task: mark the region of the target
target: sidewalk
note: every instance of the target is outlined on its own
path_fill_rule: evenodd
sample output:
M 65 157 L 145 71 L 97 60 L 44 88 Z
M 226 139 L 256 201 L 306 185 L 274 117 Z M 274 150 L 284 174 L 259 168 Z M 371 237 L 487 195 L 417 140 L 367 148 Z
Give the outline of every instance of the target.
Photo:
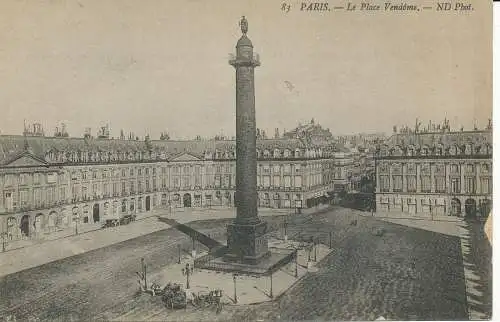
M 460 236 L 460 225 L 463 221 L 463 218 L 448 216 L 439 216 L 417 215 L 405 213 L 379 213 L 375 212 L 373 215 L 369 212 L 359 212 L 360 215 L 366 217 L 372 217 L 381 220 L 414 228 L 422 229 L 452 236 Z
M 8 241 L 6 245 L 6 252 L 16 250 L 22 248 L 29 247 L 41 244 L 46 242 L 51 241 L 67 238 L 77 235 L 76 231 L 78 228 L 78 235 L 86 234 L 94 231 L 101 230 L 103 223 L 94 223 L 90 224 L 79 224 L 77 229 L 74 225 L 61 230 L 49 233 L 43 233 L 34 238 Z M 137 221 L 143 220 L 164 213 L 164 210 L 160 211 L 159 210 L 137 214 Z
M 170 227 L 166 224 L 159 222 L 156 217 L 150 217 L 145 219 L 128 225 L 98 230 L 57 240 L 52 240 L 7 252 L 0 253 L 0 276 L 6 275 L 45 264 L 51 262 L 111 245 Z

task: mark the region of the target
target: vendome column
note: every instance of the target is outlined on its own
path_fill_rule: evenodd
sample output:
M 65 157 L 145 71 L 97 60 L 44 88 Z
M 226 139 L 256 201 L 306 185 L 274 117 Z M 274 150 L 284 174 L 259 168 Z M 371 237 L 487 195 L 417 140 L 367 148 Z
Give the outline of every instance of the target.
M 268 243 L 265 236 L 266 230 L 266 223 L 260 220 L 258 216 L 257 199 L 257 169 L 256 136 L 255 98 L 254 75 L 254 68 L 260 65 L 260 60 L 254 56 L 252 43 L 247 36 L 248 22 L 243 16 L 240 22 L 242 34 L 236 45 L 236 56 L 228 62 L 236 69 L 236 196 L 235 200 L 237 211 L 235 220 L 228 227 L 228 252 L 225 259 L 250 264 L 257 264 L 259 260 L 269 254 Z

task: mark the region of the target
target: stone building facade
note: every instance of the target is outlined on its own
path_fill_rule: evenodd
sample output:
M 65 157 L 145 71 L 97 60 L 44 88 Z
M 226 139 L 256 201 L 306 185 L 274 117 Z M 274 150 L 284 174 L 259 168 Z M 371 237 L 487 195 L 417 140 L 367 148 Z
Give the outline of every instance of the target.
M 376 156 L 376 202 L 377 212 L 392 212 L 433 215 L 470 216 L 487 216 L 491 208 L 492 200 L 492 130 L 485 131 L 472 131 L 427 133 L 395 134 L 382 144 Z
M 0 136 L 0 230 L 12 239 L 31 237 L 76 225 L 99 223 L 109 219 L 118 219 L 127 214 L 139 214 L 154 210 L 175 211 L 176 208 L 193 207 L 199 208 L 234 207 L 235 199 L 235 141 L 141 141 L 108 139 L 13 136 Z M 334 188 L 334 183 L 340 172 L 334 154 L 306 144 L 298 139 L 257 140 L 258 170 L 258 202 L 260 207 L 283 208 L 307 208 L 326 201 L 326 197 Z

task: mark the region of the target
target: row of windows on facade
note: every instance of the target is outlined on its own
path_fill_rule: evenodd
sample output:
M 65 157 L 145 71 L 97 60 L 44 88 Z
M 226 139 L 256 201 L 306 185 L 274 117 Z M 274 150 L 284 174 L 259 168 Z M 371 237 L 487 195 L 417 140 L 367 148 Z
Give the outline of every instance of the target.
M 172 181 L 174 186 L 177 187 L 181 186 L 180 182 L 183 182 L 182 187 L 191 186 L 191 178 L 194 178 L 194 186 L 201 186 L 201 175 L 195 174 L 194 176 L 186 175 L 188 176 L 179 177 L 173 176 Z M 224 178 L 224 181 L 231 181 L 231 178 L 235 175 L 206 175 L 206 181 L 209 185 L 215 181 L 215 185 L 222 185 L 222 183 L 216 184 Z M 13 186 L 15 175 L 6 175 L 5 180 L 5 186 Z M 22 185 L 29 183 L 27 179 L 28 175 L 22 173 L 19 177 L 19 184 Z M 149 189 L 149 184 L 151 178 L 155 189 L 156 187 L 157 176 L 150 178 L 145 178 L 146 189 Z M 47 177 L 47 183 L 57 183 L 56 176 L 58 174 L 49 174 Z M 162 177 L 162 186 L 166 187 L 169 181 L 167 177 Z M 34 183 L 36 184 L 40 183 L 38 174 L 34 174 Z M 329 178 L 340 178 L 341 175 L 340 171 L 333 176 L 325 176 Z M 285 173 L 282 178 L 286 183 L 291 179 Z M 311 174 L 311 177 L 320 177 L 322 174 Z M 295 170 L 298 174 L 300 171 L 300 167 Z M 138 179 L 138 185 L 141 185 L 141 181 Z M 67 183 L 63 180 L 60 180 L 63 184 Z M 264 173 L 270 174 L 270 171 Z M 230 183 L 225 185 L 230 186 Z M 275 174 L 280 172 L 278 170 Z
M 289 175 L 279 176 L 281 175 L 269 176 L 264 175 L 262 176 L 257 176 L 257 182 L 258 186 L 269 187 L 283 187 L 288 188 L 292 186 L 298 188 L 302 187 L 302 175 L 291 176 Z M 186 176 L 184 177 L 173 177 L 172 183 L 174 188 L 189 187 L 192 185 L 202 187 L 202 176 Z M 229 175 L 217 175 L 214 177 L 209 177 L 205 184 L 207 186 L 211 186 L 227 188 L 234 186 L 233 176 Z M 134 181 L 129 181 L 129 192 L 135 193 L 136 183 L 138 192 L 143 192 L 144 187 L 148 192 L 151 189 L 157 189 L 157 181 L 154 177 L 151 182 L 149 179 Z M 96 183 L 92 184 L 92 196 L 99 192 L 98 187 L 102 187 L 103 195 L 107 196 L 110 195 L 110 187 L 112 186 L 114 195 L 118 193 L 118 188 L 119 182 L 111 183 Z M 309 176 L 310 185 L 314 186 L 322 184 L 326 178 L 319 174 Z M 166 188 L 171 185 L 167 178 L 162 178 L 161 181 L 162 188 Z M 126 192 L 126 182 L 121 181 L 122 193 Z M 83 195 L 87 197 L 87 187 L 82 184 Z M 74 183 L 71 188 L 77 192 L 80 186 Z
M 264 193 L 258 196 L 258 200 L 261 206 L 268 205 L 271 198 L 274 200 L 280 200 L 289 201 L 294 200 L 296 201 L 301 200 L 302 196 L 301 194 L 292 195 L 286 192 L 282 197 L 280 194 L 276 193 L 271 196 L 269 193 Z M 121 212 L 125 213 L 127 210 L 134 211 L 136 206 L 138 210 L 142 210 L 144 198 L 142 197 L 137 198 L 137 204 L 135 198 L 132 197 L 130 200 L 124 199 L 120 202 L 121 206 Z M 177 194 L 170 197 L 166 194 L 161 195 L 161 206 L 168 206 L 170 200 L 175 205 L 181 205 L 181 195 Z M 229 199 L 232 197 L 230 192 L 223 193 L 217 190 L 215 196 L 208 194 L 204 196 L 206 201 L 212 200 L 214 196 L 216 200 L 220 200 L 224 198 Z M 110 208 L 115 212 L 118 211 L 119 201 L 114 200 L 112 204 L 107 202 L 103 204 L 105 215 Z M 84 224 L 88 222 L 88 216 L 90 213 L 90 207 L 86 205 L 81 209 Z M 194 205 L 202 206 L 201 205 L 202 194 L 194 194 Z M 12 209 L 16 204 L 12 199 L 8 199 L 6 206 L 8 209 Z M 80 212 L 78 207 L 71 209 L 74 217 L 79 218 Z M 152 199 L 152 206 L 155 207 L 159 201 L 155 194 Z M 16 222 L 14 217 L 8 219 L 8 225 L 11 226 Z M 68 211 L 65 207 L 60 213 L 66 216 Z
M 139 175 L 137 176 L 147 175 L 157 175 L 157 168 L 153 167 L 154 168 L 144 167 L 146 168 L 114 169 L 93 170 L 71 171 L 71 177 L 74 181 L 80 179 L 85 180 L 90 179 L 89 172 L 91 175 L 92 179 L 97 179 L 115 177 L 119 177 L 121 172 L 121 177 L 126 177 L 128 172 L 129 176 Z M 33 176 L 33 183 L 38 184 L 42 183 L 41 177 L 44 175 L 41 173 L 36 173 L 32 174 L 28 173 L 22 173 L 18 175 L 10 174 L 5 175 L 3 182 L 5 186 L 12 185 L 16 182 L 16 176 L 18 179 L 18 183 L 22 185 L 25 184 L 29 184 L 30 177 Z M 288 164 L 286 165 L 276 165 L 272 166 L 266 165 L 259 167 L 263 173 L 271 173 L 271 169 L 275 173 L 280 173 L 282 169 L 284 173 L 291 173 L 293 168 L 295 173 L 301 173 L 301 164 L 292 165 Z M 173 175 L 188 174 L 189 176 L 192 172 L 190 166 L 178 167 L 171 167 Z M 228 166 L 215 166 L 216 173 L 229 173 L 234 172 L 235 166 L 226 165 Z M 46 177 L 46 183 L 56 183 L 58 174 L 56 173 L 49 173 Z M 194 175 L 201 175 L 201 166 L 194 166 Z M 169 168 L 162 166 L 161 171 L 162 175 L 167 175 Z M 60 181 L 65 182 L 66 180 L 66 174 L 64 173 L 59 174 Z M 312 164 L 310 169 L 321 169 L 319 164 Z M 207 173 L 212 173 L 213 168 L 210 165 L 207 169 Z
M 452 177 L 448 183 L 452 193 L 468 193 L 473 194 L 477 193 L 490 194 L 492 193 L 492 184 L 491 177 L 481 177 L 479 181 L 480 185 L 479 190 L 477 188 L 477 177 L 464 177 L 464 191 L 462 191 L 461 182 L 461 177 Z M 417 191 L 417 176 L 406 176 L 406 192 L 432 192 L 432 176 L 420 176 L 419 180 L 420 186 L 420 191 Z M 392 182 L 390 181 L 390 177 L 385 175 L 380 175 L 379 178 L 380 192 L 403 192 L 403 176 L 395 175 L 397 176 L 392 176 Z M 434 176 L 434 188 L 435 192 L 444 193 L 447 191 L 447 182 L 445 176 Z
M 45 156 L 46 160 L 50 162 L 57 162 L 61 163 L 68 162 L 78 163 L 95 162 L 133 161 L 152 160 L 167 160 L 169 155 L 165 152 L 149 151 L 108 152 L 90 151 L 91 152 L 79 151 L 66 152 L 60 151 L 49 151 Z M 285 149 L 264 150 L 256 149 L 257 157 L 270 158 L 298 158 L 303 157 L 310 158 L 314 158 L 326 156 L 321 149 L 307 149 L 303 150 L 296 148 L 295 150 Z M 234 150 L 228 151 L 216 151 L 214 152 L 204 152 L 204 159 L 235 159 L 236 155 Z
M 446 173 L 446 165 L 441 163 L 436 164 L 432 165 L 431 163 L 419 163 L 420 172 L 430 173 L 432 167 L 436 173 Z M 478 168 L 481 172 L 486 174 L 490 172 L 491 168 L 489 163 L 481 163 L 479 169 L 475 164 L 467 163 L 464 168 L 466 173 L 475 173 Z M 382 163 L 379 167 L 380 172 L 388 172 L 390 167 L 391 171 L 397 173 L 402 173 L 404 168 L 402 164 L 397 163 L 390 165 L 386 163 Z M 449 166 L 449 171 L 452 173 L 460 173 L 461 167 L 455 163 L 451 163 Z M 417 163 L 407 163 L 406 166 L 406 171 L 415 173 L 417 170 Z
M 47 206 L 55 204 L 57 200 L 57 196 L 62 201 L 66 199 L 66 187 L 60 187 L 58 196 L 56 194 L 56 187 L 47 187 L 46 189 L 38 188 L 33 189 L 33 206 Z M 19 199 L 21 207 L 27 207 L 30 203 L 29 199 L 30 191 L 26 189 L 18 190 L 18 195 L 13 191 L 6 191 L 4 194 L 4 205 L 10 209 L 14 206 L 17 206 L 17 202 Z M 81 199 L 85 200 L 89 196 L 88 192 L 88 188 L 83 186 L 84 187 L 73 187 L 72 192 L 73 197 L 76 201 Z M 117 183 L 113 187 L 113 196 L 120 197 Z M 301 187 L 301 178 L 295 181 L 295 187 Z M 121 188 L 124 195 L 126 192 L 126 183 L 123 182 Z M 97 185 L 92 185 L 92 193 L 97 193 Z M 105 196 L 109 191 L 109 187 L 105 184 L 104 188 Z M 217 198 L 221 198 L 221 192 L 217 190 L 216 195 Z M 262 198 L 268 199 L 269 193 L 264 193 Z M 134 193 L 134 185 L 130 184 L 130 191 Z M 300 194 L 296 194 L 296 198 L 300 198 Z M 207 195 L 206 198 L 211 198 L 211 195 Z M 278 198 L 275 193 L 274 199 Z M 288 195 L 290 194 L 285 194 L 285 200 Z M 287 181 L 285 181 L 285 186 L 287 186 Z M 152 198 L 156 198 L 155 194 Z M 228 195 L 227 190 L 225 195 Z M 166 196 L 166 193 L 161 196 Z
M 31 174 L 25 174 L 15 175 L 7 175 L 3 178 L 4 186 L 12 186 L 16 184 L 23 185 L 30 184 L 30 178 Z M 53 184 L 58 182 L 57 177 L 58 177 L 57 173 L 47 174 L 45 182 L 48 184 Z M 93 179 L 107 178 L 111 180 L 116 177 L 107 176 L 107 172 L 103 171 L 100 178 L 97 174 L 97 171 L 92 171 Z M 41 176 L 43 175 L 40 173 L 33 174 L 33 179 L 32 183 L 36 185 L 42 183 Z M 216 182 L 221 175 L 214 174 L 216 175 L 206 175 L 207 181 L 211 181 L 210 178 L 215 178 Z M 63 184 L 66 183 L 66 174 L 60 174 L 59 177 L 60 178 L 59 182 Z M 193 177 L 196 179 L 202 175 L 197 170 L 193 176 L 189 173 L 187 173 L 188 177 Z M 83 171 L 81 174 L 81 180 L 88 180 L 87 172 Z M 154 182 L 157 178 L 156 176 L 156 171 L 153 171 L 153 177 L 144 179 L 147 181 L 151 178 Z M 285 168 L 284 174 L 291 174 L 291 169 L 286 167 Z M 174 175 L 181 176 L 180 171 L 172 176 L 174 181 L 179 179 Z M 168 175 L 161 176 L 162 181 L 168 181 Z M 265 174 L 269 174 L 272 172 L 267 169 L 267 171 L 261 171 Z M 295 168 L 295 173 L 300 173 L 300 168 Z M 334 175 L 340 178 L 341 173 L 339 172 Z M 76 174 L 72 178 L 78 181 Z M 123 171 L 123 177 L 126 177 L 126 173 Z M 274 171 L 275 174 L 280 172 L 278 168 L 278 171 Z M 145 175 L 149 175 L 148 170 Z M 186 174 L 184 171 L 184 177 Z
M 441 144 L 434 147 L 427 146 L 421 147 L 413 146 L 403 147 L 397 146 L 393 148 L 386 146 L 381 147 L 379 154 L 379 156 L 444 156 L 467 155 L 479 154 L 480 155 L 487 155 L 491 154 L 491 146 L 488 144 L 482 144 L 478 146 L 475 146 L 471 144 L 462 145 L 462 146 L 457 145 L 453 145 L 449 147 L 445 147 L 445 146 Z
M 144 186 L 142 181 L 134 182 L 116 182 L 111 184 L 105 183 L 101 185 L 96 183 L 91 185 L 91 191 L 86 185 L 72 185 L 72 197 L 75 199 L 85 198 L 102 193 L 103 197 L 118 196 L 121 188 L 121 193 L 126 194 L 127 192 L 134 193 L 150 192 L 153 189 L 157 189 L 157 181 L 153 178 L 152 187 L 147 179 Z M 271 176 L 263 176 L 262 180 L 258 176 L 257 184 L 266 188 L 271 186 L 289 188 L 293 187 L 298 188 L 302 188 L 302 176 L 284 176 L 283 179 L 279 176 L 274 176 L 271 185 Z M 49 204 L 56 201 L 56 187 L 50 186 L 44 189 L 38 188 L 33 188 L 33 198 L 35 205 L 40 204 L 45 198 Z M 234 181 L 231 180 L 231 176 L 220 176 L 211 184 L 216 188 L 230 188 L 234 187 Z M 191 177 L 186 177 L 181 180 L 175 177 L 173 183 L 174 188 L 191 187 Z M 29 189 L 20 189 L 19 193 L 21 204 L 25 205 L 28 203 Z M 60 187 L 59 192 L 59 200 L 66 200 L 66 187 Z M 313 176 L 311 179 L 311 185 L 315 186 L 321 183 L 321 177 Z M 195 177 L 194 186 L 201 186 L 201 177 Z M 5 196 L 9 198 L 16 195 L 11 191 L 7 191 Z M 164 178 L 162 181 L 162 188 L 167 188 L 169 185 Z M 47 194 L 42 199 L 44 190 Z

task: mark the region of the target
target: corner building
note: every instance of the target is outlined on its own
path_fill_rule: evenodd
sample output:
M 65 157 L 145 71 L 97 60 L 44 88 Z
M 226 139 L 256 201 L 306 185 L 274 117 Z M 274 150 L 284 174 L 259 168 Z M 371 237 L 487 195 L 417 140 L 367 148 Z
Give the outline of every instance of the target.
M 376 156 L 376 200 L 377 212 L 388 212 L 433 215 L 484 217 L 488 215 L 491 209 L 492 199 L 492 131 L 473 131 L 403 134 L 395 134 L 382 144 Z
M 126 214 L 143 214 L 154 210 L 170 212 L 180 208 L 211 208 L 235 206 L 235 141 L 139 141 L 110 139 L 43 137 L 4 135 L 0 137 L 0 229 L 12 239 L 31 238 L 74 226 L 101 223 L 108 219 L 117 219 Z M 257 140 L 257 177 L 258 203 L 260 207 L 281 208 L 306 208 L 327 201 L 328 192 L 333 191 L 336 166 L 334 154 L 323 147 L 311 146 L 298 139 Z

